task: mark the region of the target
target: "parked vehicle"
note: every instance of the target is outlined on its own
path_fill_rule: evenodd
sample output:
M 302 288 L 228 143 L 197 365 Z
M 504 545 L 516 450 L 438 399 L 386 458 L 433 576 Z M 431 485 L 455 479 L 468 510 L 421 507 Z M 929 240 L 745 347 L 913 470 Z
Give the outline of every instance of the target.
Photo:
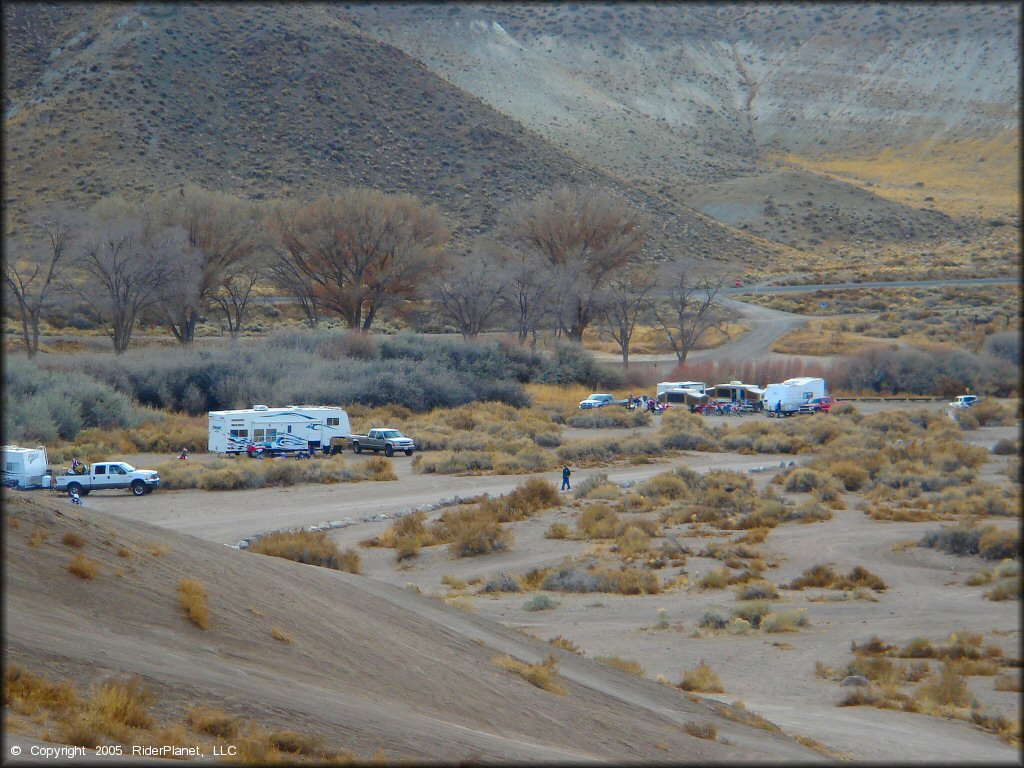
M 3 484 L 8 487 L 13 487 L 23 490 L 32 488 L 49 487 L 52 480 L 48 465 L 46 452 L 44 447 L 26 448 L 13 445 L 7 445 L 2 447 L 3 459 Z
M 272 408 L 261 404 L 249 409 L 208 412 L 209 426 L 208 451 L 221 454 L 245 454 L 250 444 L 263 449 L 263 455 L 286 454 L 301 451 L 311 453 L 320 449 L 326 453 L 333 437 L 340 437 L 347 441 L 351 428 L 347 414 L 341 407 L 325 406 L 292 406 Z
M 626 405 L 628 400 L 617 400 L 612 394 L 602 393 L 592 393 L 584 400 L 579 403 L 579 409 L 583 410 L 602 407 L 614 404 Z
M 91 469 L 86 467 L 86 474 L 63 474 L 57 477 L 55 485 L 58 491 L 65 491 L 71 494 L 86 495 L 94 490 L 119 489 L 128 489 L 136 496 L 141 496 L 159 487 L 160 483 L 158 473 L 153 470 L 140 470 L 125 462 L 117 461 L 105 461 L 92 464 Z
M 836 401 L 830 394 L 829 396 L 814 398 L 800 407 L 800 413 L 828 413 Z
M 971 407 L 979 402 L 980 398 L 975 395 L 962 395 L 957 397 L 955 401 L 949 403 L 949 408 L 966 409 Z
M 788 379 L 780 383 L 770 384 L 766 386 L 762 397 L 767 415 L 771 417 L 793 415 L 799 413 L 802 406 L 817 398 L 823 398 L 827 395 L 825 382 L 824 378 L 800 377 Z
M 366 435 L 350 435 L 352 450 L 356 453 L 360 453 L 365 449 L 372 450 L 374 454 L 382 450 L 386 456 L 391 456 L 397 451 L 402 451 L 408 456 L 412 455 L 416 446 L 412 439 L 402 434 L 399 430 L 391 428 L 370 429 Z M 332 440 L 331 453 L 335 452 L 336 445 Z

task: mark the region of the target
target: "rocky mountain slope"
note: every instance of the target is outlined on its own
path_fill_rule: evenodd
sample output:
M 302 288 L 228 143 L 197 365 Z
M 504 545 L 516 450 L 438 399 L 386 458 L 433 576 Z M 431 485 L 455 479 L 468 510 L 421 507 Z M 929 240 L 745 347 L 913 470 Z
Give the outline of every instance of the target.
M 810 761 L 821 756 L 788 737 L 727 719 L 703 701 L 690 699 L 684 693 L 577 656 L 412 591 L 346 573 L 243 552 L 127 519 L 77 510 L 65 500 L 53 501 L 5 492 L 4 564 L 5 660 L 52 679 L 69 679 L 82 690 L 101 680 L 135 674 L 155 695 L 154 716 L 179 723 L 186 708 L 202 703 L 257 722 L 316 734 L 332 747 L 368 756 L 382 751 L 387 760 L 454 762 L 467 759 L 513 762 Z M 557 655 L 565 696 L 542 690 L 494 663 L 505 654 L 533 663 L 550 653 Z M 198 579 L 208 592 L 209 624 L 205 631 L 191 624 L 177 601 L 180 578 Z M 67 563 L 79 553 L 97 563 L 98 572 L 88 581 L 68 572 Z M 716 742 L 686 734 L 686 722 L 715 724 L 720 735 Z M 273 626 L 294 639 L 287 644 L 271 636 Z M 62 543 L 69 533 L 83 543 L 78 550 Z
M 394 43 L 452 81 L 568 149 L 627 174 L 700 182 L 749 173 L 751 164 L 769 151 L 852 154 L 932 139 L 982 135 L 1017 129 L 1020 4 L 690 4 L 446 4 L 352 4 L 343 13 L 368 33 Z

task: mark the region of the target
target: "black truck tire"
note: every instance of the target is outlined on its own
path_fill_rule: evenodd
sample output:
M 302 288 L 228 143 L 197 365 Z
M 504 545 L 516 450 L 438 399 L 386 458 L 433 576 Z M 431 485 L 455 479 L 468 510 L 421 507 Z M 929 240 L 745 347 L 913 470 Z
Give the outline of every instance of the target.
M 137 496 L 141 496 L 145 494 L 146 490 L 145 483 L 140 480 L 136 480 L 131 482 L 130 488 L 133 495 Z
M 384 447 L 384 452 L 387 457 L 390 457 L 394 455 L 394 447 L 389 444 Z

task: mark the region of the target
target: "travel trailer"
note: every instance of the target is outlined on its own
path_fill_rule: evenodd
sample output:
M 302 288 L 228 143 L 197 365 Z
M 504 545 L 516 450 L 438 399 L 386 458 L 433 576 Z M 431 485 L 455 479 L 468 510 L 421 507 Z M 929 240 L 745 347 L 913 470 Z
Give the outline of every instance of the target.
M 769 384 L 765 387 L 762 399 L 764 403 L 765 411 L 769 416 L 780 415 L 789 415 L 800 412 L 800 407 L 816 398 L 823 398 L 827 395 L 825 382 L 823 378 L 802 377 L 788 379 L 780 383 Z
M 726 384 L 720 384 L 713 388 L 713 396 L 717 399 L 735 403 L 748 403 L 759 409 L 765 390 L 757 387 L 756 385 L 743 383 L 737 380 L 733 380 Z
M 691 407 L 705 403 L 709 397 L 705 383 L 696 381 L 683 381 L 679 382 L 661 382 L 656 385 L 657 400 L 660 404 L 668 406 L 686 406 Z
M 209 423 L 208 450 L 215 453 L 228 454 L 245 453 L 250 443 L 263 450 L 265 455 L 303 451 L 328 451 L 332 438 L 338 437 L 347 439 L 351 431 L 347 413 L 339 407 L 325 406 L 301 406 L 271 407 L 264 405 L 256 405 L 250 409 L 212 411 L 208 413 Z
M 48 469 L 47 455 L 44 447 L 27 448 L 11 445 L 2 447 L 3 459 L 3 482 L 5 486 L 15 487 L 23 490 L 33 488 L 48 487 L 52 481 L 52 473 Z

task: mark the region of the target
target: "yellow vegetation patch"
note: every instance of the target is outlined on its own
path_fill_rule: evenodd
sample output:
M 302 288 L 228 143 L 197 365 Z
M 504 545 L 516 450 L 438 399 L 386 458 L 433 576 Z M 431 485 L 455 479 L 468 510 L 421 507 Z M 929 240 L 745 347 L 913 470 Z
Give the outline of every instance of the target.
M 540 664 L 529 664 L 507 655 L 493 659 L 494 663 L 521 676 L 533 685 L 560 696 L 566 695 L 566 691 L 560 682 L 560 678 L 557 673 L 557 660 L 550 655 Z
M 206 600 L 207 594 L 204 585 L 196 579 L 182 578 L 179 583 L 179 602 L 189 619 L 197 626 L 204 630 L 208 628 L 209 620 L 209 613 Z

